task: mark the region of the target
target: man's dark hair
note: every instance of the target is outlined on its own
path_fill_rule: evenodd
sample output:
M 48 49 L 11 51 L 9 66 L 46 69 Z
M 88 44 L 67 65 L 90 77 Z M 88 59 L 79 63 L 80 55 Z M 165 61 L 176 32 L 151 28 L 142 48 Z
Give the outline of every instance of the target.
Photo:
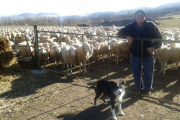
M 137 10 L 135 14 L 135 16 L 139 13 L 143 13 L 145 17 L 145 12 L 142 10 Z

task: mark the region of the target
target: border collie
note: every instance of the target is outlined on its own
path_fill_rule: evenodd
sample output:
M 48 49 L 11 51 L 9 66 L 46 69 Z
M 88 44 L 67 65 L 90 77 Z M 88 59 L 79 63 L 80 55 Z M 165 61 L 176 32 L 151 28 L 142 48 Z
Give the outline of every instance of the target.
M 90 88 L 94 88 L 95 90 L 95 95 L 96 93 L 94 100 L 94 105 L 97 106 L 99 105 L 96 104 L 97 98 L 99 98 L 103 92 L 102 98 L 104 103 L 104 104 L 108 104 L 105 101 L 105 95 L 110 100 L 111 106 L 111 110 L 113 118 L 113 120 L 117 120 L 115 113 L 115 109 L 114 106 L 116 102 L 118 103 L 118 107 L 120 115 L 125 115 L 122 111 L 121 105 L 123 98 L 123 97 L 125 94 L 124 86 L 125 82 L 126 81 L 122 81 L 118 83 L 116 83 L 112 81 L 108 82 L 110 81 L 104 80 L 101 80 L 97 81 L 97 83 L 96 88 L 95 86 L 91 86 Z

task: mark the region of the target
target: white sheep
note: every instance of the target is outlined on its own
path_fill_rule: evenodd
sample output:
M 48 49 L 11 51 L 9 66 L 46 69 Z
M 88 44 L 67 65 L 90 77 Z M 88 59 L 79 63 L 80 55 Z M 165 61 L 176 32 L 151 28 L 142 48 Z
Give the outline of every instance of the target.
M 174 39 L 177 41 L 179 41 L 180 39 L 180 35 L 179 31 L 176 31 L 174 35 Z
M 108 53 L 108 48 L 109 50 L 108 44 L 105 42 L 100 42 L 102 43 L 95 42 L 94 47 L 94 51 L 93 56 L 94 54 L 95 60 L 98 56 L 98 63 L 100 60 L 100 55 L 102 55 L 102 61 L 104 64 L 104 55 Z
M 53 46 L 52 44 L 50 51 L 49 52 L 49 56 L 53 59 L 54 65 L 55 65 L 58 60 L 58 64 L 59 63 L 61 55 L 61 48 L 58 44 L 54 44 Z
M 83 44 L 82 47 L 78 48 L 77 48 L 76 52 L 77 50 L 76 54 L 77 52 L 77 61 L 80 65 L 80 67 L 79 71 L 81 71 L 82 62 L 85 62 L 83 64 L 85 65 L 85 69 L 84 67 L 85 72 L 87 72 L 86 68 L 86 64 L 88 60 L 89 60 L 93 53 L 93 50 L 91 46 L 90 47 L 90 43 L 89 45 L 87 42 Z
M 159 73 L 161 73 L 165 74 L 166 72 L 165 67 L 166 69 L 168 61 L 172 61 L 174 63 L 176 71 L 178 68 L 178 63 L 180 60 L 180 45 L 179 43 L 175 43 L 174 47 L 170 46 L 171 47 L 168 47 L 164 45 L 161 46 L 161 48 L 155 50 L 155 53 L 158 59 L 161 63 L 161 69 Z
M 72 75 L 72 67 L 73 63 L 75 68 L 76 67 L 77 57 L 76 51 L 77 53 L 76 49 L 78 49 L 73 46 L 70 46 L 69 51 L 69 59 L 68 63 L 70 64 L 70 72 Z
M 115 47 L 118 43 L 116 38 L 114 38 L 110 41 L 109 45 L 110 43 L 110 52 L 111 50 L 110 58 L 112 58 L 112 54 L 114 54 L 114 49 Z M 115 59 L 116 61 L 116 57 L 115 55 Z
M 40 37 L 40 40 L 45 40 L 50 39 L 50 36 L 44 35 L 40 35 L 39 39 Z
M 64 66 L 66 63 L 67 67 L 67 75 L 69 75 L 69 71 L 68 73 L 69 69 L 69 63 L 68 65 L 69 61 L 69 48 L 71 48 L 67 45 L 68 46 L 64 46 L 62 49 L 62 57 L 64 64 L 65 62 Z
M 68 34 L 66 38 L 65 36 L 65 42 L 66 44 L 70 44 L 70 41 L 71 39 L 69 35 Z
M 45 68 L 46 60 L 49 64 L 49 56 L 47 51 L 45 47 L 41 47 L 40 49 L 39 47 L 39 51 L 38 56 L 40 61 L 43 62 Z
M 105 38 L 103 37 L 98 37 L 97 40 L 97 42 L 102 43 L 100 42 L 105 42 Z
M 125 55 L 126 55 L 127 58 L 127 53 L 129 53 L 129 51 L 130 43 L 127 41 L 120 40 L 120 42 L 118 42 L 115 40 L 113 41 L 114 47 L 112 48 L 111 49 L 112 54 L 115 54 L 115 63 L 118 64 L 119 58 L 120 56 Z
M 19 56 L 28 57 L 31 53 L 33 50 L 33 48 L 31 46 L 31 42 L 30 41 L 26 42 L 28 41 L 23 41 L 25 42 L 18 43 L 16 47 L 16 49 L 19 54 Z

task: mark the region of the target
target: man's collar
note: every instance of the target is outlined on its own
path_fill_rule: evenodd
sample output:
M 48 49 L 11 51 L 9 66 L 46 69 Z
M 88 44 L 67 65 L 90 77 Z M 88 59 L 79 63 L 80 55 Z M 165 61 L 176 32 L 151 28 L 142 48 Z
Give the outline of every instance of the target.
M 145 26 L 147 23 L 146 19 L 141 27 Z M 138 27 L 137 23 L 138 22 L 134 21 L 134 25 L 137 27 Z

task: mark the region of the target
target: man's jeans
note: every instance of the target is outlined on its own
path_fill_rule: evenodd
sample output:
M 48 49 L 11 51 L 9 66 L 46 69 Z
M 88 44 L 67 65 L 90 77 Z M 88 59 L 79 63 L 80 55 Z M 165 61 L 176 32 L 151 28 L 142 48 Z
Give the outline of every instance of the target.
M 153 81 L 154 67 L 154 58 L 152 57 L 148 57 L 150 58 L 143 58 L 142 63 L 142 71 L 144 74 L 144 80 L 141 80 L 142 81 L 141 84 L 141 89 L 146 90 L 151 90 L 152 88 Z M 140 57 L 136 57 L 132 55 L 131 56 L 131 62 L 133 73 L 135 85 L 138 91 L 139 89 L 140 91 L 139 87 L 140 89 L 140 79 L 142 79 L 141 76 L 141 59 Z

